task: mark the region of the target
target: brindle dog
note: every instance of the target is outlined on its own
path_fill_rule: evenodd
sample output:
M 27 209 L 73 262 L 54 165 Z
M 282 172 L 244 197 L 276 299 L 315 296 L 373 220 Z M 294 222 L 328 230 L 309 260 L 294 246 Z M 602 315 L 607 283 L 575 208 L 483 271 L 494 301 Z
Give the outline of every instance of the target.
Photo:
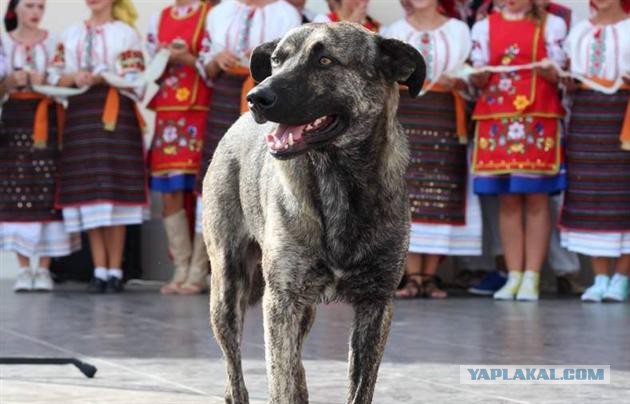
M 227 361 L 226 403 L 240 404 L 249 402 L 242 371 L 240 345 L 246 308 L 262 299 L 270 403 L 299 404 L 308 402 L 305 373 L 301 360 L 302 344 L 313 322 L 318 302 L 343 301 L 353 306 L 355 315 L 350 342 L 348 403 L 370 403 L 391 322 L 393 293 L 401 278 L 408 246 L 410 219 L 407 190 L 403 177 L 408 163 L 408 142 L 396 118 L 399 95 L 398 82 L 408 85 L 411 95 L 417 96 L 425 77 L 425 64 L 419 52 L 401 41 L 383 38 L 351 23 L 311 24 L 292 30 L 283 39 L 257 46 L 251 57 L 251 74 L 259 84 L 247 95 L 252 113 L 243 115 L 232 127 L 219 144 L 203 182 L 203 229 L 212 268 L 210 307 L 212 329 Z

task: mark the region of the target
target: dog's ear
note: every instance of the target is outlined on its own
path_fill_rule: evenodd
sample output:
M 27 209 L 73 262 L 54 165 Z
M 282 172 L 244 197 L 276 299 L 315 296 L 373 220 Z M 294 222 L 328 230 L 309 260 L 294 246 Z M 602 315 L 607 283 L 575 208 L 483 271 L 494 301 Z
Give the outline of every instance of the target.
M 399 40 L 393 39 L 388 39 L 379 37 L 379 45 L 380 55 L 378 63 L 380 69 L 388 81 L 394 81 L 407 86 L 411 97 L 416 97 L 422 89 L 426 75 L 426 67 L 425 62 L 420 52 L 413 47 Z
M 271 60 L 271 56 L 279 42 L 280 38 L 273 41 L 264 43 L 256 47 L 251 54 L 250 63 L 250 69 L 253 79 L 258 83 L 263 81 L 272 74 Z

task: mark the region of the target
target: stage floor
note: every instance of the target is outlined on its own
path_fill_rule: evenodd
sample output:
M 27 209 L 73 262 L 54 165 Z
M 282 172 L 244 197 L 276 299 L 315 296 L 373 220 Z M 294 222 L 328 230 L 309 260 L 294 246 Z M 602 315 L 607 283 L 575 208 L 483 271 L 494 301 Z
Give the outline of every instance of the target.
M 393 326 L 376 388 L 375 403 L 630 403 L 630 304 L 583 304 L 576 300 L 547 298 L 537 303 L 495 302 L 491 299 L 460 296 L 441 301 L 421 300 L 397 302 Z M 222 403 L 225 376 L 220 352 L 209 331 L 207 296 L 183 297 L 160 296 L 154 288 L 136 287 L 121 295 L 91 295 L 84 293 L 84 285 L 61 285 L 54 294 L 12 294 L 10 282 L 1 282 L 0 287 L 0 356 L 35 356 L 58 357 L 77 356 L 98 367 L 95 379 L 86 379 L 72 366 L 0 366 L 0 403 Z M 352 312 L 345 304 L 319 307 L 316 322 L 305 346 L 304 358 L 312 403 L 330 404 L 345 403 L 347 343 Z M 611 385 L 459 385 L 459 364 L 611 365 Z M 265 403 L 266 389 L 261 313 L 260 306 L 249 311 L 246 322 L 243 348 L 245 376 L 252 403 Z

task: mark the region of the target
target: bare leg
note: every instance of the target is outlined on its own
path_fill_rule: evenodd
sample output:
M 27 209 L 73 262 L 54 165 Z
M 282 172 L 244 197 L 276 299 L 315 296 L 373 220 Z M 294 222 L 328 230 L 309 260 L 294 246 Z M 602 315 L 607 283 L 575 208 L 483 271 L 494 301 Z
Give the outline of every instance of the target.
M 606 257 L 591 257 L 592 268 L 595 275 L 608 275 L 611 262 L 611 259 Z
M 414 253 L 408 253 L 405 267 L 406 281 L 402 289 L 396 291 L 395 294 L 396 298 L 413 298 L 419 296 L 422 279 L 422 273 L 423 255 Z
M 179 192 L 163 193 L 162 192 L 163 210 L 163 217 L 167 217 L 172 215 L 180 211 L 184 208 L 184 193 L 181 191 L 177 191 Z
M 107 251 L 107 258 L 109 265 L 109 269 L 122 269 L 122 263 L 125 240 L 126 232 L 126 228 L 123 226 L 112 226 L 110 227 L 104 228 L 105 240 Z
M 49 257 L 40 257 L 39 262 L 39 268 L 43 268 L 48 269 L 50 268 L 51 261 L 51 258 Z
M 95 267 L 108 268 L 107 253 L 105 241 L 105 234 L 103 228 L 97 228 L 88 231 L 91 252 L 93 263 Z
M 524 243 L 523 208 L 523 195 L 503 195 L 499 196 L 500 203 L 499 218 L 499 223 L 501 240 L 503 247 L 506 264 L 508 271 L 515 271 L 522 272 L 524 269 Z
M 424 296 L 432 298 L 447 298 L 447 293 L 443 290 L 439 289 L 434 279 L 437 273 L 438 268 L 443 256 L 439 255 L 431 254 L 426 254 L 424 260 L 425 264 L 423 274 L 426 278 L 426 285 L 424 288 Z
M 550 242 L 551 232 L 549 198 L 547 194 L 531 194 L 526 196 L 525 243 L 525 270 L 536 272 L 540 272 L 546 258 Z
M 18 262 L 21 269 L 22 268 L 26 268 L 30 267 L 30 258 L 21 254 L 17 253 Z
M 630 254 L 624 254 L 617 260 L 616 265 L 615 272 L 622 275 L 630 276 Z
M 348 404 L 368 404 L 372 402 L 373 394 L 379 368 L 391 324 L 392 314 L 392 302 L 384 302 L 380 304 L 354 304 L 355 316 L 352 330 L 349 363 L 349 371 L 350 385 L 348 399 Z

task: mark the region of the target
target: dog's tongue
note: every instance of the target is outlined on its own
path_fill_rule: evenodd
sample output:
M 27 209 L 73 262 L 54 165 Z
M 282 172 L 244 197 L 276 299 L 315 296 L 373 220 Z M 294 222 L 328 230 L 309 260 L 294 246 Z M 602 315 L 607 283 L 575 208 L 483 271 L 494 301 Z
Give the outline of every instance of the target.
M 285 150 L 293 146 L 294 143 L 302 140 L 304 130 L 306 125 L 292 126 L 284 124 L 279 124 L 275 132 L 266 136 L 268 145 L 272 150 L 277 151 Z

